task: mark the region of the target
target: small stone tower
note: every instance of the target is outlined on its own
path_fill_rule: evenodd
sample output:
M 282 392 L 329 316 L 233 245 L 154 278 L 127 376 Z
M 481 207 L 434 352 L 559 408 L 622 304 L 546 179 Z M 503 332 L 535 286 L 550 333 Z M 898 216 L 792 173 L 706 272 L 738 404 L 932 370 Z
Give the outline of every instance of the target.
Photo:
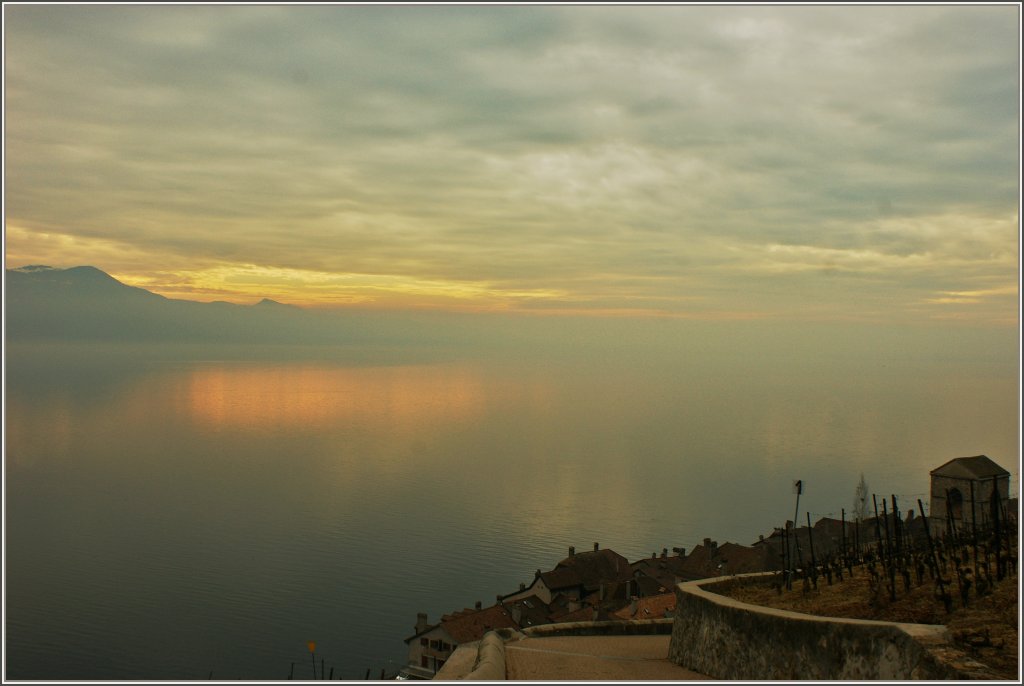
M 998 493 L 999 500 L 1005 505 L 1009 496 L 1010 473 L 983 454 L 979 456 L 956 458 L 931 471 L 931 492 L 929 518 L 946 523 L 948 510 L 956 526 L 969 528 L 974 521 L 979 526 L 990 519 L 991 503 L 994 493 Z

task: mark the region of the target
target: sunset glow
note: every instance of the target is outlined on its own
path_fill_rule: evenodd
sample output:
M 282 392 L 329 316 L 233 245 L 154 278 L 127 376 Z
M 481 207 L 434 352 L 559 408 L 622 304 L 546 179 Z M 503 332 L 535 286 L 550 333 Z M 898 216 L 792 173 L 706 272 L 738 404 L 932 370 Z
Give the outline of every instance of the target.
M 1019 18 L 1016 6 L 711 7 L 519 6 L 21 6 L 6 6 L 7 265 L 97 266 L 122 281 L 173 298 L 251 303 L 266 298 L 313 308 L 427 309 L 722 319 L 765 317 L 915 322 L 962 320 L 1000 326 L 1016 320 L 1019 219 Z

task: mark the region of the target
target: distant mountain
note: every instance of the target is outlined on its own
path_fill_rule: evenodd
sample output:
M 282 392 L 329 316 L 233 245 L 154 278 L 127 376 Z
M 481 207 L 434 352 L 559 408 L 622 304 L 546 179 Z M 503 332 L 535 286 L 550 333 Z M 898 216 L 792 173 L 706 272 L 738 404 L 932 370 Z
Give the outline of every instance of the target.
M 143 289 L 126 285 L 95 267 L 87 266 L 59 269 L 40 264 L 6 270 L 6 307 L 7 337 L 12 340 L 84 340 L 299 343 L 343 343 L 347 337 L 338 317 L 330 318 L 316 317 L 300 308 L 265 299 L 256 305 L 249 306 L 220 302 L 207 303 L 170 299 Z
M 6 270 L 5 310 L 7 343 L 53 342 L 91 342 L 224 344 L 250 351 L 253 346 L 268 345 L 289 355 L 315 354 L 314 348 L 345 346 L 350 359 L 412 361 L 448 359 L 454 351 L 513 345 L 522 335 L 523 323 L 520 319 L 498 329 L 494 317 L 440 312 L 402 312 L 364 309 L 308 310 L 265 298 L 252 306 L 221 302 L 200 302 L 172 299 L 122 283 L 94 266 L 59 269 L 37 264 Z M 233 355 L 239 352 L 223 349 L 218 354 Z
M 281 308 L 300 309 L 293 305 L 281 303 L 268 298 L 264 298 L 254 305 L 257 307 L 266 307 Z

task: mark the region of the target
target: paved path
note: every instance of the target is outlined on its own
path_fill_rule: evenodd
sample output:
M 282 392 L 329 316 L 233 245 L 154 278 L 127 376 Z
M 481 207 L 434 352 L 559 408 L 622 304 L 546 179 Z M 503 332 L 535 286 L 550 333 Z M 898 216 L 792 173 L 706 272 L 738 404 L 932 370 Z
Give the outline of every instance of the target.
M 508 680 L 553 680 L 604 681 L 627 680 L 706 680 L 710 678 L 675 665 L 667 659 L 670 637 L 665 635 L 647 636 L 566 636 L 523 639 L 505 644 L 506 672 Z

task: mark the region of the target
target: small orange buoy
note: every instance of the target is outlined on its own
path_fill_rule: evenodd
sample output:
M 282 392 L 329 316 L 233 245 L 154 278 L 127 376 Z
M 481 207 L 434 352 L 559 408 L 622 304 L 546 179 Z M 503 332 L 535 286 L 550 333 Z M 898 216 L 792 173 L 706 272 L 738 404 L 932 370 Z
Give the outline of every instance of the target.
M 316 646 L 316 641 L 307 641 L 307 646 L 310 652 L 314 654 Z

